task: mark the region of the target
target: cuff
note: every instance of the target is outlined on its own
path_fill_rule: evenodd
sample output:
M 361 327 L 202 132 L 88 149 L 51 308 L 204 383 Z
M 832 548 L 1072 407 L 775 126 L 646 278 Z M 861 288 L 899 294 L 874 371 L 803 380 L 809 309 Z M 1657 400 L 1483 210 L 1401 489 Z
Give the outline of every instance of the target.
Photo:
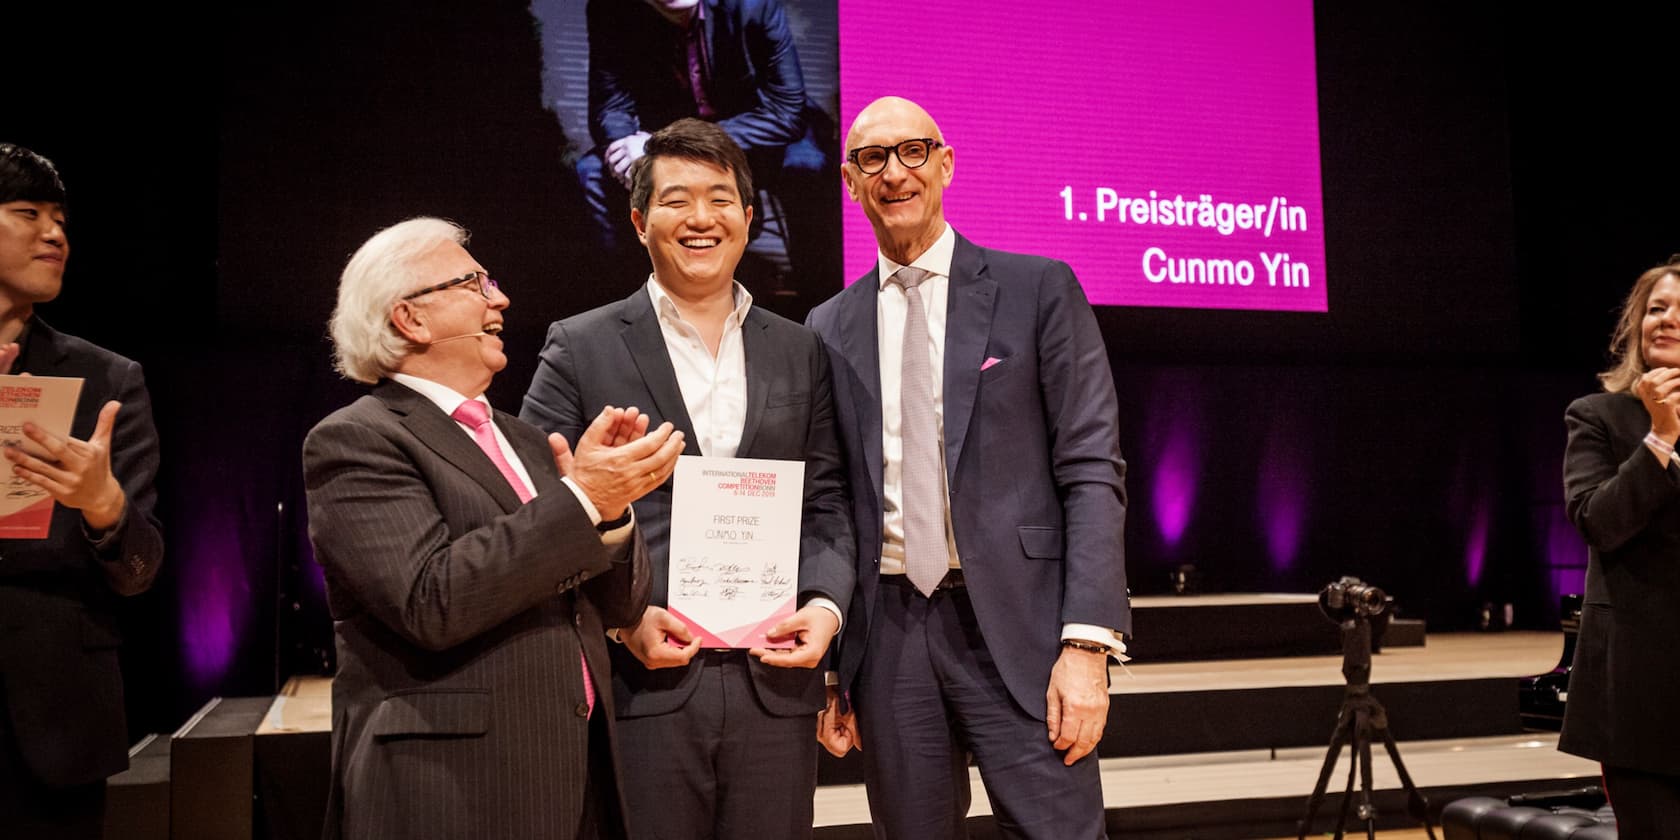
M 593 524 L 598 526 L 602 521 L 603 517 L 599 510 L 581 489 L 568 477 L 562 477 L 561 481 L 570 489 Z
M 120 541 L 120 537 L 126 525 L 130 510 L 130 506 L 126 501 L 116 523 L 107 529 L 97 530 L 90 527 L 85 519 L 79 518 L 82 533 L 97 554 L 103 555 L 114 549 Z
M 844 627 L 844 617 L 841 611 L 835 602 L 828 598 L 823 596 L 814 596 L 805 602 L 804 606 L 818 606 L 831 612 L 836 618 L 839 623 L 836 630 L 836 637 L 840 632 Z
M 1110 654 L 1123 661 L 1129 658 L 1125 656 L 1127 647 L 1121 635 L 1111 629 L 1096 625 L 1069 623 L 1064 625 L 1060 638 L 1064 640 L 1073 640 L 1092 643 L 1106 647 Z
M 609 528 L 601 532 L 602 543 L 609 546 L 621 545 L 629 539 L 635 523 L 633 507 L 627 507 L 625 515 L 618 520 L 611 522 L 603 522 L 602 514 L 581 489 L 568 477 L 564 477 L 560 480 L 569 488 L 592 523 L 598 528 L 606 524 Z

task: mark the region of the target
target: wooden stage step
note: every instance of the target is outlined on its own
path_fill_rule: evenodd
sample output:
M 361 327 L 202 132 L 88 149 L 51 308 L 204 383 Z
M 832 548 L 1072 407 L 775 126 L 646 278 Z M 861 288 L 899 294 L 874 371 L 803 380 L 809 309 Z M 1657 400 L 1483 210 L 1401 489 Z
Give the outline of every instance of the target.
M 1128 838 L 1266 838 L 1293 833 L 1326 755 L 1324 747 L 1303 747 L 1284 750 L 1237 751 L 1191 755 L 1104 759 L 1100 760 L 1109 832 Z M 1410 776 L 1428 798 L 1435 814 L 1447 803 L 1464 796 L 1509 794 L 1567 788 L 1597 782 L 1598 764 L 1556 751 L 1556 733 L 1462 739 L 1400 742 L 1399 749 Z M 870 837 L 867 799 L 861 785 L 821 786 L 815 798 L 818 840 L 860 840 Z M 1403 793 L 1391 763 L 1379 747 L 1372 762 L 1380 826 L 1397 829 L 1416 824 L 1405 814 Z M 996 836 L 991 807 L 977 770 L 970 768 L 974 797 L 969 813 L 970 831 L 976 839 Z M 1349 762 L 1344 750 L 1331 781 L 1332 794 L 1322 806 L 1314 828 L 1326 831 L 1334 822 Z
M 1256 749 L 1282 749 L 1327 744 L 1346 689 L 1339 655 L 1197 662 L 1139 663 L 1111 669 L 1110 710 L 1098 756 L 1112 758 Z M 1426 646 L 1390 648 L 1372 657 L 1372 693 L 1388 711 L 1396 738 L 1431 740 L 1517 734 L 1523 731 L 1519 715 L 1517 678 L 1549 671 L 1557 662 L 1563 646 L 1562 633 L 1510 632 L 1430 635 Z M 840 761 L 823 754 L 818 777 L 825 785 L 861 782 L 864 770 L 856 754 Z
M 1140 596 L 1131 598 L 1136 653 L 1152 663 L 1339 654 L 1340 648 L 1339 628 L 1320 611 L 1317 594 L 1275 593 L 1233 593 L 1177 596 Z M 1391 616 L 1379 648 L 1424 644 L 1425 628 L 1422 621 Z

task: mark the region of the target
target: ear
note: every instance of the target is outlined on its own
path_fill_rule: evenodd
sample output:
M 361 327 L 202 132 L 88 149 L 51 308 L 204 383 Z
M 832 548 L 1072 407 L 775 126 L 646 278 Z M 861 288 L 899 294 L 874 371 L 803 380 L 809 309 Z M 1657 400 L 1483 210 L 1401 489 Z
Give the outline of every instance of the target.
M 389 320 L 394 329 L 410 343 L 419 346 L 424 346 L 430 343 L 430 332 L 425 310 L 409 301 L 400 300 L 393 303 L 390 311 Z
M 640 210 L 633 208 L 630 210 L 632 223 L 637 233 L 638 239 L 645 247 L 647 243 L 646 226 L 646 219 Z
M 952 181 L 954 172 L 954 150 L 949 146 L 945 146 L 941 149 L 943 153 L 941 162 L 942 174 L 942 187 L 948 187 Z
M 744 212 L 745 222 L 749 225 L 751 224 L 753 217 L 753 205 L 749 203 L 744 205 Z
M 856 203 L 860 201 L 859 190 L 858 186 L 854 182 L 854 178 L 859 176 L 854 174 L 852 167 L 847 163 L 842 163 L 840 168 L 843 184 L 846 190 L 848 197 L 852 202 Z

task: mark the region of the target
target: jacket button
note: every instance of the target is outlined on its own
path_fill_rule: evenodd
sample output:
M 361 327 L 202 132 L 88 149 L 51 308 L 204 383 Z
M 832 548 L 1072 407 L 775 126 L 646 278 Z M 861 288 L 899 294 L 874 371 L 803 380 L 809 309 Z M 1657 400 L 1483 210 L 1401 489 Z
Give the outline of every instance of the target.
M 575 712 L 579 718 L 587 718 L 589 715 L 589 705 L 586 703 L 579 703 L 575 708 Z

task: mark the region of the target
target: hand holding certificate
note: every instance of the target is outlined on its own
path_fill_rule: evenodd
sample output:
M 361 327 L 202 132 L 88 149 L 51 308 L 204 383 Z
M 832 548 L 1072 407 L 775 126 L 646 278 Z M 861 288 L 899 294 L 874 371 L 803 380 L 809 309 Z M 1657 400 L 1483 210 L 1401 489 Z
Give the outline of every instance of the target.
M 80 378 L 40 377 L 0 374 L 0 445 L 14 468 L 0 487 L 0 538 L 21 539 L 45 539 L 49 534 L 54 501 L 50 487 L 37 480 L 33 465 L 45 466 L 56 459 L 51 446 L 67 441 L 82 382 Z
M 767 631 L 767 637 L 775 643 L 790 645 L 784 649 L 754 648 L 748 652 L 767 664 L 780 667 L 814 668 L 820 664 L 830 642 L 840 627 L 839 617 L 830 610 L 814 604 L 808 604 Z
M 675 470 L 672 501 L 668 607 L 671 614 L 684 623 L 703 647 L 768 649 L 798 647 L 798 641 L 785 622 L 796 615 L 804 463 L 796 461 L 682 456 Z M 769 633 L 773 628 L 790 634 L 771 640 Z

